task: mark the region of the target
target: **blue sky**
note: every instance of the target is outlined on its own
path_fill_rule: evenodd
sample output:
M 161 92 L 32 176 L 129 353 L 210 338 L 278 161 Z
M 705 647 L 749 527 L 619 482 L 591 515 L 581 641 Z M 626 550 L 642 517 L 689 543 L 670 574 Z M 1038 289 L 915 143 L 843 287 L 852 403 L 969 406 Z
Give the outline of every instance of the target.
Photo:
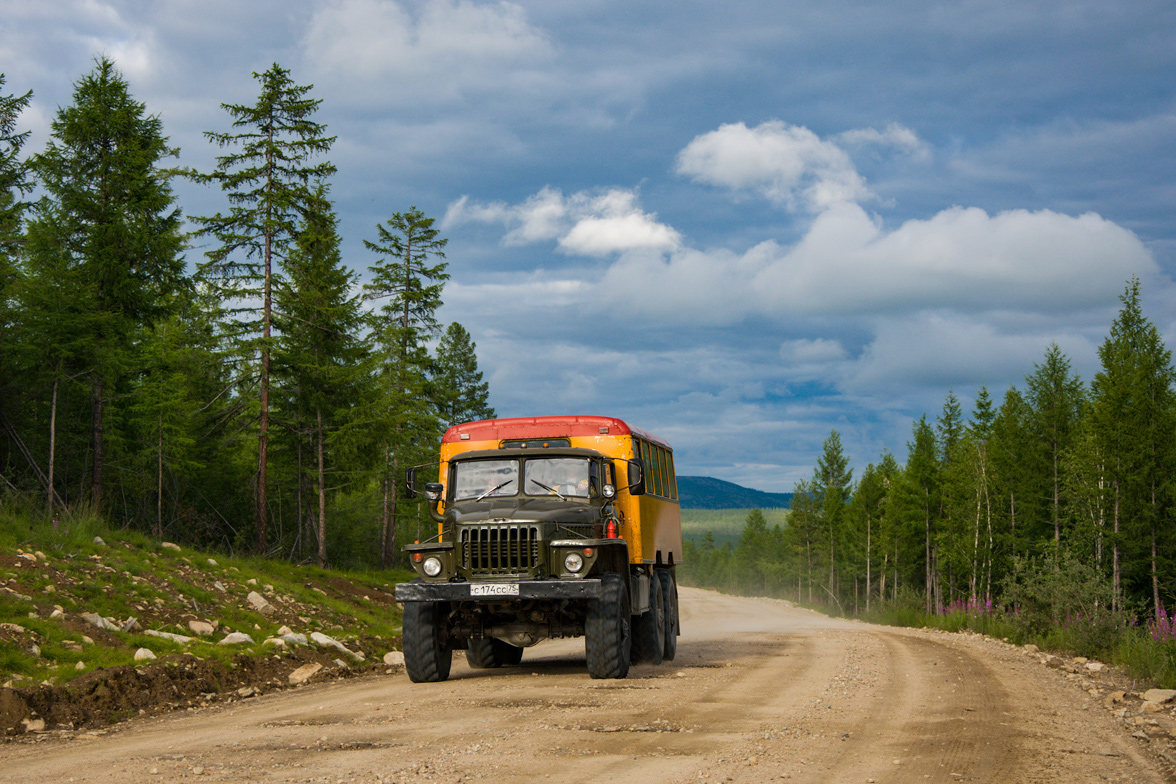
M 589 412 L 620 416 L 671 441 L 680 473 L 705 474 L 770 491 L 786 491 L 810 472 L 828 431 L 836 428 L 858 468 L 887 448 L 904 458 L 913 416 L 937 413 L 949 388 L 969 407 L 981 383 L 997 398 L 1024 378 L 1055 340 L 1088 381 L 1127 279 L 1141 278 L 1147 315 L 1176 344 L 1176 5 L 1169 2 L 843 2 L 578 2 L 105 0 L 8 0 L 0 10 L 0 67 L 9 93 L 36 93 L 21 123 L 40 150 L 54 114 L 98 53 L 111 56 L 191 167 L 209 170 L 214 153 L 202 133 L 229 129 L 222 102 L 251 102 L 258 88 L 251 74 L 278 62 L 323 101 L 318 118 L 339 138 L 330 157 L 340 170 L 333 183 L 348 263 L 361 272 L 375 260 L 363 247 L 379 222 L 414 205 L 437 218 L 449 243 L 450 280 L 441 317 L 471 330 L 500 416 Z M 224 207 L 217 192 L 184 184 L 179 193 L 187 214 L 208 214 Z

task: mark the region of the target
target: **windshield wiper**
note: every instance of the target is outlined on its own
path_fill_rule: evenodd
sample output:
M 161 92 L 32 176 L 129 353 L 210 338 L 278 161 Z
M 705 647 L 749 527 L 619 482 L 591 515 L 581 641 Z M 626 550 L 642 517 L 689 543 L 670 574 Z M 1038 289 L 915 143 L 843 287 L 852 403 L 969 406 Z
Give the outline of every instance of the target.
M 514 481 L 514 479 L 510 478 L 496 486 L 489 489 L 474 499 L 475 502 L 483 499 Z
M 563 495 L 553 488 L 539 481 L 534 479 L 528 480 L 533 484 L 540 486 L 542 488 L 547 490 L 551 493 L 556 495 L 562 499 L 560 500 L 567 500 L 567 498 Z

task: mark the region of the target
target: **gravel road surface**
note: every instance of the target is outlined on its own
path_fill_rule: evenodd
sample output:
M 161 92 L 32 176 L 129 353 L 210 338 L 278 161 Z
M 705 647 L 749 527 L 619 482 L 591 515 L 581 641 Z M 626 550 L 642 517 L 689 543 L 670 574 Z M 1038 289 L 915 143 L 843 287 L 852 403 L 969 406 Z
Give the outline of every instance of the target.
M 660 666 L 635 665 L 626 680 L 594 681 L 586 675 L 582 640 L 547 642 L 527 651 L 521 667 L 471 671 L 458 653 L 449 682 L 414 685 L 401 673 L 320 684 L 158 718 L 132 720 L 104 732 L 69 732 L 0 744 L 0 781 L 5 782 L 324 782 L 486 782 L 497 784 L 792 782 L 943 784 L 950 782 L 1172 782 L 1129 729 L 1086 691 L 1022 650 L 981 637 L 889 628 L 827 618 L 776 600 L 738 598 L 684 587 L 680 592 L 683 631 L 676 660 Z

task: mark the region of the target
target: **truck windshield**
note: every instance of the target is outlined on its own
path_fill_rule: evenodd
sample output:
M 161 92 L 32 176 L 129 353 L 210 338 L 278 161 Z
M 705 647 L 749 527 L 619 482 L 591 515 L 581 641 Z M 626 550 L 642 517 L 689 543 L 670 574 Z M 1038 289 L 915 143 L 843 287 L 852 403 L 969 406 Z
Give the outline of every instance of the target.
M 456 501 L 502 496 L 512 496 L 518 493 L 518 477 L 519 469 L 518 460 L 479 460 L 455 463 L 451 469 L 455 473 L 454 486 L 454 497 Z
M 529 495 L 551 495 L 565 497 L 580 497 L 585 498 L 597 495 L 597 488 L 590 467 L 590 461 L 582 458 L 531 458 L 526 461 L 524 469 L 524 492 Z

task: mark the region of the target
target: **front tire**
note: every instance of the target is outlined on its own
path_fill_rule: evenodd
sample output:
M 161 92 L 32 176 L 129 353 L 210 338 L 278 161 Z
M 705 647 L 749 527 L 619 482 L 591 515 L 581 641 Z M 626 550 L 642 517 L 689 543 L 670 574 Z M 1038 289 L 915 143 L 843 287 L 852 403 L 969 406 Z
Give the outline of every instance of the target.
M 445 639 L 445 623 L 449 610 L 447 602 L 407 602 L 403 614 L 403 644 L 406 671 L 413 682 L 438 682 L 446 680 L 449 676 L 452 662 L 452 649 Z
M 661 581 L 655 571 L 650 575 L 649 603 L 650 611 L 634 619 L 633 660 L 643 663 L 661 664 L 664 657 L 664 648 L 666 632 L 664 595 Z
M 587 667 L 590 676 L 595 679 L 625 678 L 629 671 L 631 652 L 630 621 L 630 609 L 627 591 L 623 580 L 620 575 L 610 573 L 601 576 L 602 589 L 600 598 L 588 600 L 588 611 L 585 626 L 585 644 Z

